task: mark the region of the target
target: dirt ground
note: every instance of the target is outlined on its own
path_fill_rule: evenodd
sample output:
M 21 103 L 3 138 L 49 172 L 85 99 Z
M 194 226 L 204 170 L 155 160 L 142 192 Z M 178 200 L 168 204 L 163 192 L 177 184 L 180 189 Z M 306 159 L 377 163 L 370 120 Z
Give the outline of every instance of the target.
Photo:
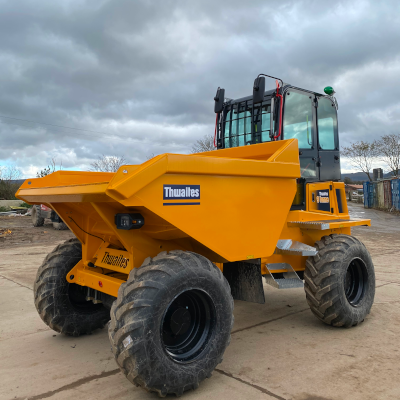
M 379 211 L 365 209 L 360 205 L 351 205 L 351 216 L 371 218 L 373 226 L 354 228 L 353 233 L 364 242 L 372 255 L 376 270 L 376 297 L 371 313 L 360 326 L 349 329 L 335 328 L 324 325 L 313 316 L 307 305 L 303 289 L 278 290 L 265 286 L 266 305 L 235 301 L 235 323 L 232 334 L 232 341 L 225 354 L 224 359 L 210 378 L 203 382 L 198 389 L 184 394 L 185 399 L 230 399 L 333 400 L 352 399 L 357 400 L 400 399 L 399 371 L 400 367 L 400 273 L 398 269 L 400 252 L 400 217 Z M 33 304 L 32 286 L 36 271 L 43 259 L 56 245 L 72 236 L 69 231 L 56 231 L 49 225 L 39 228 L 32 228 L 28 217 L 0 217 L 0 229 L 10 229 L 12 234 L 0 242 L 0 399 L 32 400 L 49 399 L 156 399 L 157 397 L 131 385 L 117 368 L 111 353 L 106 329 L 78 338 L 66 337 L 50 330 L 40 319 Z
M 30 216 L 21 216 L 0 216 L 0 234 L 5 231 L 9 230 L 12 232 L 3 238 L 0 238 L 0 249 L 31 244 L 44 244 L 53 245 L 53 247 L 60 242 L 68 239 L 74 236 L 70 231 L 58 231 L 53 228 L 53 225 L 50 219 L 46 219 L 44 225 L 41 227 L 33 227 Z

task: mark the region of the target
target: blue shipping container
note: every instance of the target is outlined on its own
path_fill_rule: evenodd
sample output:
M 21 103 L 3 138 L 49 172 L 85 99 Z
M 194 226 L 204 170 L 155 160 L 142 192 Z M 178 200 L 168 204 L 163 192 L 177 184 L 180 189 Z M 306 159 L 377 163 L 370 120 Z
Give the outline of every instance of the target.
M 392 204 L 395 209 L 400 210 L 400 195 L 399 191 L 400 187 L 399 183 L 399 179 L 394 179 L 392 180 L 391 180 L 392 200 Z
M 365 209 L 366 208 L 370 208 L 369 203 L 369 190 L 370 182 L 364 182 L 363 185 L 364 204 Z
M 371 208 L 375 207 L 375 200 L 376 184 L 375 182 L 371 182 L 369 183 L 368 192 L 368 207 Z

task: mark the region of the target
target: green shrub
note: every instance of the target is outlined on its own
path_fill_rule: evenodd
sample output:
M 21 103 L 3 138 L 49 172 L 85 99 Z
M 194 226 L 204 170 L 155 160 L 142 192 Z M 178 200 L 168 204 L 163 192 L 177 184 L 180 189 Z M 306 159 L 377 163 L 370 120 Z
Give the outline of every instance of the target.
M 12 200 L 16 199 L 15 196 L 16 191 L 17 191 L 20 186 L 20 184 L 11 182 L 10 181 L 0 180 L 0 198 L 2 198 L 8 200 Z

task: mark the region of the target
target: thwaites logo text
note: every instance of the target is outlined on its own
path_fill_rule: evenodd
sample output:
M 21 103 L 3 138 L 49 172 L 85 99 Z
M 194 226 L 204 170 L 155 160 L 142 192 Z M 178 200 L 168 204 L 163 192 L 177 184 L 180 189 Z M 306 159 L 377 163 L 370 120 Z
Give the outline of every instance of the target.
M 163 200 L 178 200 L 187 199 L 200 200 L 200 185 L 163 185 Z
M 321 191 L 317 194 L 319 194 L 317 197 L 317 203 L 325 203 L 325 204 L 330 202 L 329 197 L 329 192 L 327 191 Z
M 129 260 L 122 255 L 118 256 L 111 255 L 107 252 L 106 251 L 101 262 L 112 266 L 116 266 L 118 267 L 125 268 L 128 266 Z

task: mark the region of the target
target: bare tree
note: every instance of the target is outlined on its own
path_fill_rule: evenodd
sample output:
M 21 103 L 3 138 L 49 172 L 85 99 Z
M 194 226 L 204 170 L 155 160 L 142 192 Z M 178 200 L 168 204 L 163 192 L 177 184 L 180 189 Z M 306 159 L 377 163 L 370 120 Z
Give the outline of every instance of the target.
M 47 168 L 45 168 L 36 173 L 37 178 L 41 178 L 56 171 L 57 170 L 56 163 L 56 158 L 52 158 Z M 62 168 L 62 163 L 60 163 L 60 165 L 58 169 L 61 170 Z
M 210 151 L 215 150 L 214 143 L 214 135 L 208 134 L 207 134 L 202 138 L 197 140 L 193 146 L 191 151 L 192 153 L 196 153 Z
M 20 179 L 21 174 L 19 170 L 14 166 L 8 167 L 0 167 L 0 198 L 4 199 L 9 200 L 15 199 L 15 194 L 21 184 L 16 180 Z
M 370 143 L 362 141 L 352 143 L 350 146 L 343 146 L 341 152 L 342 156 L 348 158 L 350 163 L 357 168 L 358 168 L 367 175 L 369 180 L 372 181 L 370 171 L 372 167 L 373 160 L 377 157 L 378 153 L 377 145 L 374 143 Z
M 393 176 L 398 177 L 400 170 L 400 134 L 386 134 L 388 135 L 383 135 L 380 139 L 374 142 L 377 148 L 379 157 L 388 167 L 389 171 Z
M 153 152 L 149 154 L 146 156 L 146 159 L 149 160 L 155 157 L 157 155 Z
M 107 156 L 103 154 L 102 156 L 101 156 L 95 161 L 90 164 L 91 166 L 91 171 L 110 172 L 116 172 L 122 165 L 126 164 L 126 160 L 124 156 L 120 157 L 113 155 L 115 156 Z

